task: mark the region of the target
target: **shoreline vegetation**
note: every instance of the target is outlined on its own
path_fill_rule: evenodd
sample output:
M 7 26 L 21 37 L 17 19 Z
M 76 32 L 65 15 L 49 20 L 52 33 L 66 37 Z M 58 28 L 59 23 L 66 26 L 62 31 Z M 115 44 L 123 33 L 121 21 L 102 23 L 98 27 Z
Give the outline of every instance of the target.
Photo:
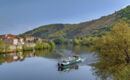
M 121 57 L 120 59 L 127 62 L 128 64 L 130 60 L 130 37 L 129 39 L 130 35 L 130 27 L 129 23 L 126 22 L 122 20 L 119 20 L 113 27 L 110 32 L 104 32 L 105 35 L 103 35 L 100 37 L 94 36 L 96 37 L 86 37 L 88 38 L 84 37 L 86 38 L 78 37 L 73 39 L 73 45 L 86 46 L 90 48 L 92 52 L 93 51 L 97 51 L 96 52 L 102 55 L 104 55 L 104 57 L 108 57 L 108 55 L 118 55 L 119 58 L 121 55 L 122 59 Z
M 20 52 L 30 51 L 39 50 L 50 49 L 54 49 L 55 47 L 55 43 L 53 41 L 49 41 L 45 43 L 46 42 L 36 42 L 36 45 L 34 47 L 30 47 L 25 44 L 22 45 L 22 49 L 18 49 L 20 48 L 16 49 L 18 48 L 14 49 L 14 50 L 9 49 L 9 45 L 7 43 L 5 47 L 5 43 L 1 40 L 0 41 L 0 53 L 4 54 L 5 53 L 12 53 L 17 52 L 15 53 Z M 17 47 L 17 46 L 16 45 L 16 47 Z
M 93 64 L 93 69 L 95 70 L 95 74 L 101 77 L 102 80 L 106 80 L 109 76 L 112 76 L 114 80 L 129 80 L 130 72 L 130 41 L 130 26 L 129 22 L 122 20 L 120 20 L 113 26 L 110 32 L 106 32 L 104 36 L 99 37 L 95 36 L 97 37 L 81 38 L 75 38 L 73 41 L 73 43 L 74 45 L 87 46 L 91 52 L 96 52 L 96 53 L 99 57 L 99 61 L 97 63 Z

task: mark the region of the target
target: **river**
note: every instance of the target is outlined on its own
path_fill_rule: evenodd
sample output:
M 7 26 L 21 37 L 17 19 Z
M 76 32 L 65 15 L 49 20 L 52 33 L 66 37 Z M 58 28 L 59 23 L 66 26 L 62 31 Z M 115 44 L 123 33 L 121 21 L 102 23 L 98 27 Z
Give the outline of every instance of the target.
M 98 59 L 94 52 L 92 53 L 88 52 L 88 50 L 84 47 L 61 46 L 57 46 L 56 49 L 51 51 L 47 50 L 32 52 L 19 53 L 3 54 L 0 55 L 0 80 L 101 80 L 101 77 L 95 74 L 95 72 L 93 67 L 91 64 L 97 63 Z M 58 68 L 57 64 L 60 59 L 64 57 L 73 56 L 75 55 L 79 55 L 82 58 L 86 58 L 84 62 L 77 64 L 71 66 L 67 68 Z M 110 77 L 108 77 L 107 80 L 112 80 L 112 78 Z

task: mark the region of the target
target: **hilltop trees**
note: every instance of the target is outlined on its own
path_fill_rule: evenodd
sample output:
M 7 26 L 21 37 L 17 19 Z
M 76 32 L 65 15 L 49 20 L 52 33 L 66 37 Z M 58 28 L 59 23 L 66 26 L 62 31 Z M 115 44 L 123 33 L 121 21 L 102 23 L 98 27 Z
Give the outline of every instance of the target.
M 54 43 L 59 45 L 62 44 L 68 44 L 69 42 L 69 40 L 64 38 L 56 38 L 54 41 Z

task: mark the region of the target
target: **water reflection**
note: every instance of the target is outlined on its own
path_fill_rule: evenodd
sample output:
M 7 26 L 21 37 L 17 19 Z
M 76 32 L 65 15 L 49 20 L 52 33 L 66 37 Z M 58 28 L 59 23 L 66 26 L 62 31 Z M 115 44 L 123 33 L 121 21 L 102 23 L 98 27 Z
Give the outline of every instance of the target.
M 36 57 L 42 57 L 52 59 L 61 59 L 61 58 L 70 56 L 79 55 L 82 57 L 86 57 L 90 58 L 88 56 L 84 56 L 87 54 L 84 55 L 84 53 L 87 53 L 83 50 L 85 50 L 82 46 L 82 48 L 70 46 L 68 47 L 69 46 L 59 45 L 61 46 L 57 46 L 55 50 L 49 50 L 47 49 L 43 50 L 29 51 L 16 53 L 2 54 L 0 54 L 0 64 L 7 63 L 11 63 L 15 61 L 24 61 L 25 58 Z
M 90 57 L 94 56 L 88 53 L 87 54 L 89 55 L 86 55 L 86 51 L 85 51 L 86 49 L 82 47 L 83 48 L 79 48 L 79 46 L 75 47 L 71 46 L 67 47 L 69 46 L 59 45 L 61 46 L 57 46 L 55 50 L 49 50 L 47 49 L 43 50 L 29 51 L 16 53 L 2 54 L 0 54 L 0 64 L 6 63 L 10 63 L 16 61 L 24 61 L 25 58 L 38 57 L 42 57 L 50 59 L 57 59 L 55 60 L 70 56 L 79 55 L 80 55 L 81 59 L 83 57 L 87 57 L 88 59 L 88 64 L 89 62 L 91 63 L 93 59 L 94 61 L 92 62 L 94 62 L 97 60 Z
M 23 77 L 21 80 L 26 80 L 28 79 L 24 79 L 24 77 L 28 78 L 32 80 L 36 79 L 33 77 L 32 73 L 38 76 L 34 76 L 39 79 L 39 78 L 45 80 L 67 80 L 88 80 L 109 80 L 113 79 L 113 74 L 108 72 L 106 66 L 107 65 L 103 63 L 98 65 L 94 63 L 98 63 L 97 56 L 94 56 L 94 53 L 90 53 L 87 51 L 89 51 L 86 47 L 74 46 L 76 47 L 70 46 L 65 46 L 61 45 L 63 46 L 57 46 L 55 50 L 49 50 L 31 51 L 23 52 L 7 54 L 0 54 L 0 63 L 1 65 L 0 70 L 2 71 L 6 70 L 5 66 L 10 66 L 6 69 L 8 69 L 8 72 L 6 72 L 3 74 L 3 72 L 0 72 L 0 75 L 2 75 L 2 80 L 19 80 L 14 78 L 17 76 L 11 76 L 7 77 L 10 79 L 5 79 L 4 74 L 10 75 L 7 73 L 12 73 L 15 75 L 20 74 L 18 75 L 23 75 Z M 87 59 L 83 62 L 78 64 L 74 64 L 63 68 L 57 66 L 57 64 L 58 60 L 64 57 L 73 56 L 75 55 L 79 55 L 81 58 L 85 58 Z M 4 63 L 14 63 L 12 64 L 11 64 L 6 65 L 2 63 Z M 14 71 L 18 72 L 22 72 L 20 73 L 14 73 Z M 65 74 L 68 72 L 69 72 L 69 75 Z M 53 78 L 49 77 L 50 74 Z M 26 67 L 22 67 L 26 65 Z M 71 77 L 69 76 L 71 73 Z M 61 72 L 62 74 L 62 75 L 60 74 Z M 44 75 L 44 76 L 42 75 L 43 73 Z M 33 62 L 34 60 L 34 64 Z M 117 75 L 116 73 L 115 75 Z M 36 73 L 38 74 L 35 74 Z M 29 76 L 26 76 L 27 75 Z M 57 79 L 58 78 L 60 79 Z
M 99 50 L 97 49 L 96 51 L 99 57 L 98 63 L 97 61 L 96 63 L 92 65 L 92 70 L 95 76 L 99 77 L 101 80 L 130 80 L 130 64 L 126 63 L 126 61 L 124 61 L 124 57 L 120 50 L 112 48 L 112 49 L 110 48 L 108 49 L 102 49 L 101 52 L 99 48 Z M 119 54 L 120 53 L 122 54 Z
M 110 64 L 106 64 L 108 63 L 103 61 L 101 62 L 102 61 L 98 62 L 97 63 L 92 65 L 92 68 L 94 75 L 98 77 L 102 80 L 129 80 L 130 78 L 130 68 L 129 64 L 116 64 L 114 65 Z
M 75 64 L 71 65 L 63 67 L 58 67 L 58 71 L 65 72 L 70 72 L 72 70 L 78 70 L 79 69 L 79 65 L 78 64 Z
M 61 55 L 57 54 L 53 51 L 47 50 L 48 49 L 44 50 L 40 50 L 34 51 L 29 51 L 16 53 L 2 54 L 0 54 L 0 64 L 7 63 L 11 63 L 15 61 L 22 61 L 26 58 L 37 57 L 35 56 L 39 57 L 43 57 L 53 59 L 59 58 Z

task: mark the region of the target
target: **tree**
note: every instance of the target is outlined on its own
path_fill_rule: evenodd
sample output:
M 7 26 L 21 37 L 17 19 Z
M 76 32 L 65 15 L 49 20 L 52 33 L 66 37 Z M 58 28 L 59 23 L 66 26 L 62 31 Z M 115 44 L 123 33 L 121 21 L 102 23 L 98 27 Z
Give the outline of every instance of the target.
M 61 37 L 62 38 L 57 38 L 54 40 L 55 44 L 59 44 L 57 45 L 64 44 L 68 44 L 69 42 L 69 40 Z
M 0 52 L 2 52 L 4 48 L 4 43 L 1 39 L 0 41 Z
M 116 23 L 116 24 L 112 29 L 112 33 L 108 33 L 108 34 L 96 40 L 95 43 L 94 49 L 100 53 L 99 55 L 102 57 L 105 57 L 103 58 L 108 60 L 113 58 L 113 61 L 111 62 L 115 62 L 118 63 L 118 61 L 122 61 L 121 62 L 125 61 L 129 62 L 130 60 L 130 56 L 129 58 L 130 54 L 130 29 L 129 25 L 125 22 L 121 20 L 120 21 Z
M 74 38 L 73 41 L 73 45 L 79 45 L 81 41 L 80 39 Z
M 55 43 L 52 41 L 50 41 L 48 42 L 52 49 L 53 48 L 55 47 Z
M 114 80 L 129 80 L 130 72 L 130 65 L 128 63 L 130 60 L 130 29 L 129 24 L 121 20 L 120 21 L 116 23 L 116 25 L 112 28 L 112 32 L 108 33 L 100 38 L 100 37 L 96 39 L 95 40 L 94 44 L 96 45 L 92 46 L 92 49 L 98 53 L 100 58 L 99 57 L 99 61 L 94 64 L 93 63 L 94 69 L 92 70 L 95 70 L 94 73 L 99 76 L 104 80 L 108 77 L 112 75 Z
M 116 41 L 115 44 L 120 51 L 121 52 L 126 56 L 127 63 L 130 59 L 129 54 L 130 54 L 129 51 L 130 53 L 129 48 L 130 50 L 130 28 L 128 24 L 121 20 L 114 26 L 113 31 L 113 35 L 112 36 L 115 41 Z
M 38 42 L 37 41 L 35 48 L 37 50 L 44 49 L 48 49 L 52 47 L 48 44 L 50 43 Z

